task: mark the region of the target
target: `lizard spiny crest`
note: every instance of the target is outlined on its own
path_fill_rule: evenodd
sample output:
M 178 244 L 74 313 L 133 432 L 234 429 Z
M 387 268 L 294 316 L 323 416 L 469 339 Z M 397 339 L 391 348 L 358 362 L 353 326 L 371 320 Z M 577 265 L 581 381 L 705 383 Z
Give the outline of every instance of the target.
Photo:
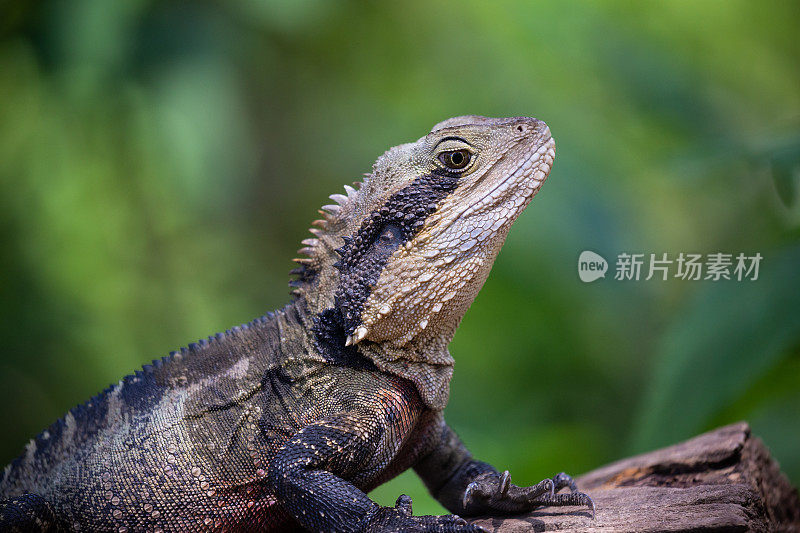
M 337 264 L 331 262 L 337 250 L 341 245 L 340 233 L 344 230 L 346 221 L 352 216 L 352 210 L 358 190 L 352 186 L 344 185 L 346 195 L 340 194 L 333 194 L 328 197 L 337 203 L 323 206 L 318 212 L 322 215 L 321 219 L 314 220 L 309 231 L 315 236 L 301 241 L 304 247 L 299 249 L 298 253 L 304 256 L 292 260 L 300 266 L 289 273 L 299 277 L 291 282 L 293 296 L 309 298 L 314 295 L 309 294 L 308 286 L 325 267 Z M 353 182 L 354 187 L 360 187 L 362 182 Z

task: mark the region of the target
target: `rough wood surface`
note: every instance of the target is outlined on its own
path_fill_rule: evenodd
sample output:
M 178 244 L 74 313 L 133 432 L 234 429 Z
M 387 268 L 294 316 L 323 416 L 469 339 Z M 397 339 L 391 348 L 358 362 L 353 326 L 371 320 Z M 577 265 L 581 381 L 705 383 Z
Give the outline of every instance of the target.
M 547 508 L 524 516 L 478 519 L 474 522 L 495 533 L 507 533 L 529 531 L 604 531 L 627 532 L 666 531 L 800 531 L 800 501 L 797 490 L 786 479 L 760 439 L 751 436 L 749 426 L 743 422 L 715 430 L 674 446 L 619 461 L 586 474 L 577 479 L 579 488 L 592 496 L 596 505 L 596 516 L 593 521 L 588 510 L 575 508 Z

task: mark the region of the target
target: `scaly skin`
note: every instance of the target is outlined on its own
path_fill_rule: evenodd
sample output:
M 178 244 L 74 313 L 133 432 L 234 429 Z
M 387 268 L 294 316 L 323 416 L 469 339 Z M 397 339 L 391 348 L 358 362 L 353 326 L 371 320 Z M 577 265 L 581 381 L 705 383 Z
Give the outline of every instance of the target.
M 511 485 L 509 475 L 473 458 L 441 416 L 447 401 L 453 362 L 447 348 L 461 319 L 484 282 L 512 224 L 539 189 L 552 165 L 555 147 L 546 124 L 531 118 L 492 119 L 471 116 L 448 119 L 416 142 L 394 147 L 381 157 L 358 190 L 347 186 L 347 195 L 332 195 L 337 204 L 324 207 L 298 262 L 293 302 L 279 311 L 190 346 L 136 372 L 72 411 L 30 442 L 0 478 L 0 530 L 110 530 L 119 531 L 248 530 L 282 531 L 300 527 L 315 531 L 478 531 L 458 516 L 412 516 L 410 498 L 401 495 L 395 507 L 380 507 L 365 493 L 412 466 L 443 506 L 458 515 L 518 513 L 549 505 L 594 505 L 564 473 L 528 488 Z

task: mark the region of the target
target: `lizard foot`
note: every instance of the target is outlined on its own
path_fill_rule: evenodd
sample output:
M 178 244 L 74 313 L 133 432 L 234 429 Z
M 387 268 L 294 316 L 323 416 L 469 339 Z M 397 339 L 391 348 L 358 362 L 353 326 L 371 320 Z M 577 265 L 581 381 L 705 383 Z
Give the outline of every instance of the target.
M 479 526 L 472 525 L 456 515 L 434 516 L 412 516 L 412 499 L 406 495 L 402 495 L 397 499 L 395 507 L 379 507 L 372 513 L 368 517 L 363 531 L 368 533 L 387 532 L 442 533 L 468 532 L 473 533 L 484 532 L 487 531 Z
M 498 473 L 486 473 L 479 476 L 471 483 L 467 487 L 464 493 L 462 504 L 465 511 L 471 515 L 496 512 L 513 513 L 528 512 L 538 507 L 547 506 L 567 506 L 571 505 L 586 506 L 592 511 L 592 519 L 595 514 L 594 501 L 586 494 L 578 491 L 574 480 L 567 474 L 561 473 L 551 478 L 546 479 L 533 486 L 527 487 L 520 487 L 511 483 L 509 472 Z M 567 486 L 571 493 L 557 494 L 557 492 Z

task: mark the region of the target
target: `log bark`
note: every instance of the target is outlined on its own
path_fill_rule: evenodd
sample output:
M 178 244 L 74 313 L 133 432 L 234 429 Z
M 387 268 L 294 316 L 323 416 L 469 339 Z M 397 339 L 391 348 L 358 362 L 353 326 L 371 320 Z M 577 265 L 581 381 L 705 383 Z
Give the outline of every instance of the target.
M 577 479 L 578 487 L 594 499 L 596 510 L 595 519 L 584 507 L 544 508 L 524 516 L 474 519 L 475 523 L 494 533 L 510 533 L 534 531 L 602 531 L 606 532 L 685 531 L 800 531 L 800 501 L 797 491 L 782 473 L 761 440 L 751 435 L 749 426 L 742 422 L 718 429 L 673 446 L 619 461 L 588 473 Z

